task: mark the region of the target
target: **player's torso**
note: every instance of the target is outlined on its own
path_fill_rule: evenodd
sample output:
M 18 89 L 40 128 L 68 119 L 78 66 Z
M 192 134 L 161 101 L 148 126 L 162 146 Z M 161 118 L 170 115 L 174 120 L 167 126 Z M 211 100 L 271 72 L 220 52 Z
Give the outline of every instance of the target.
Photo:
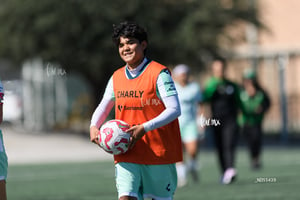
M 252 97 L 249 96 L 246 91 L 242 91 L 240 95 L 241 102 L 243 107 L 248 111 L 253 111 L 255 110 L 263 103 L 264 97 L 263 93 L 260 91 L 256 92 L 256 94 Z
M 128 79 L 124 73 L 124 67 L 115 72 L 113 76 L 113 85 L 115 97 L 115 113 L 116 119 L 120 119 L 131 125 L 141 124 L 154 118 L 160 114 L 166 108 L 156 93 L 157 85 L 156 86 L 157 79 L 160 73 L 165 67 L 159 65 L 151 62 L 147 68 L 140 75 L 133 79 Z M 135 144 L 134 148 L 124 154 L 115 156 L 115 162 L 130 162 L 144 164 L 166 164 L 176 162 L 182 159 L 181 149 L 177 149 L 180 144 L 180 136 L 178 122 L 179 121 L 176 120 L 166 125 L 148 132 Z
M 191 83 L 183 87 L 180 85 L 176 83 L 176 87 L 178 94 L 179 99 L 181 107 L 181 115 L 179 118 L 180 122 L 187 122 L 191 120 L 195 120 L 197 109 L 197 105 L 200 99 L 199 97 L 200 93 L 199 87 L 195 84 L 197 83 Z
M 126 118 L 126 122 L 132 125 L 142 123 L 152 118 L 163 110 L 164 106 L 162 102 L 158 97 L 156 91 L 156 82 L 159 71 L 150 65 L 145 68 L 137 77 L 133 78 L 129 78 L 126 75 L 126 70 L 123 68 L 119 70 L 113 76 L 116 112 L 115 113 L 118 118 L 122 119 Z
M 215 116 L 216 117 L 222 117 L 231 116 L 235 117 L 237 115 L 238 105 L 237 96 L 238 98 L 238 92 L 239 92 L 236 86 L 236 85 L 229 81 L 224 80 L 218 84 L 212 98 L 212 109 Z

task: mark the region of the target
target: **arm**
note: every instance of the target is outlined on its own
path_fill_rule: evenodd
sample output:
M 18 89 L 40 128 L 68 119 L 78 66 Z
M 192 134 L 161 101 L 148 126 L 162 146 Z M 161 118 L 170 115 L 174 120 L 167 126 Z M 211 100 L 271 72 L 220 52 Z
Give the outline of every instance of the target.
M 104 94 L 103 98 L 98 106 L 94 112 L 92 116 L 90 127 L 90 140 L 95 143 L 98 144 L 97 138 L 97 134 L 99 131 L 100 126 L 101 126 L 109 114 L 114 105 L 114 99 L 113 86 L 112 77 L 109 81 Z
M 171 76 L 167 71 L 162 71 L 157 80 L 157 90 L 158 88 L 157 94 L 161 99 L 165 105 L 166 109 L 156 117 L 149 121 L 144 123 L 143 125 L 146 132 L 163 126 L 169 123 L 179 117 L 181 113 L 180 105 L 177 92 L 175 86 Z
M 171 95 L 173 96 L 165 97 L 162 100 L 166 108 L 161 114 L 151 120 L 148 121 L 143 124 L 146 133 L 147 132 L 163 126 L 171 122 L 180 116 L 181 112 L 179 103 L 178 96 L 176 95 Z

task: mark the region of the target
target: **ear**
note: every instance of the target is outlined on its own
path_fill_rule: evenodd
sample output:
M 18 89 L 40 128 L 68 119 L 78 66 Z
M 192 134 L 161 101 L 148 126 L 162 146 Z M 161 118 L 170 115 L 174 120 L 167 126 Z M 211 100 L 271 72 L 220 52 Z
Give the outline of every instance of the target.
M 144 40 L 143 42 L 142 40 L 141 44 L 144 51 L 146 49 L 148 44 L 147 41 Z

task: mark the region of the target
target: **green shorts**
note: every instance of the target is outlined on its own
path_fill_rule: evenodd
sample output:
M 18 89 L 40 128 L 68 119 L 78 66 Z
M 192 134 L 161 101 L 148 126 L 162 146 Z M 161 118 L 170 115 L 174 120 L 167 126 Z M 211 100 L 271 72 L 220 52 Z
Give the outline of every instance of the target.
M 8 164 L 7 157 L 4 146 L 2 132 L 0 129 L 0 180 L 6 180 L 7 176 L 7 172 Z
M 145 165 L 132 163 L 120 162 L 115 165 L 116 185 L 118 192 L 119 199 L 122 196 L 132 196 L 138 198 L 138 200 L 142 200 L 144 198 L 152 198 L 156 200 L 172 200 L 175 191 L 177 186 L 177 176 L 175 164 L 157 165 Z
M 180 126 L 181 136 L 182 142 L 187 143 L 187 142 L 191 142 L 197 140 L 199 134 L 198 131 L 197 123 L 192 121 L 193 122 L 190 122 Z

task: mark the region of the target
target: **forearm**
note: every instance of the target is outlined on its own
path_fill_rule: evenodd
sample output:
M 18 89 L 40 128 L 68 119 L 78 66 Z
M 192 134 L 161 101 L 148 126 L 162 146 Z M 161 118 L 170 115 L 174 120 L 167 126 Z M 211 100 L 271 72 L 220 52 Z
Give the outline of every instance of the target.
M 163 126 L 171 122 L 180 116 L 181 112 L 177 94 L 172 96 L 171 96 L 163 98 L 163 101 L 166 107 L 166 109 L 159 115 L 151 120 L 148 121 L 143 124 L 145 131 L 147 132 Z

